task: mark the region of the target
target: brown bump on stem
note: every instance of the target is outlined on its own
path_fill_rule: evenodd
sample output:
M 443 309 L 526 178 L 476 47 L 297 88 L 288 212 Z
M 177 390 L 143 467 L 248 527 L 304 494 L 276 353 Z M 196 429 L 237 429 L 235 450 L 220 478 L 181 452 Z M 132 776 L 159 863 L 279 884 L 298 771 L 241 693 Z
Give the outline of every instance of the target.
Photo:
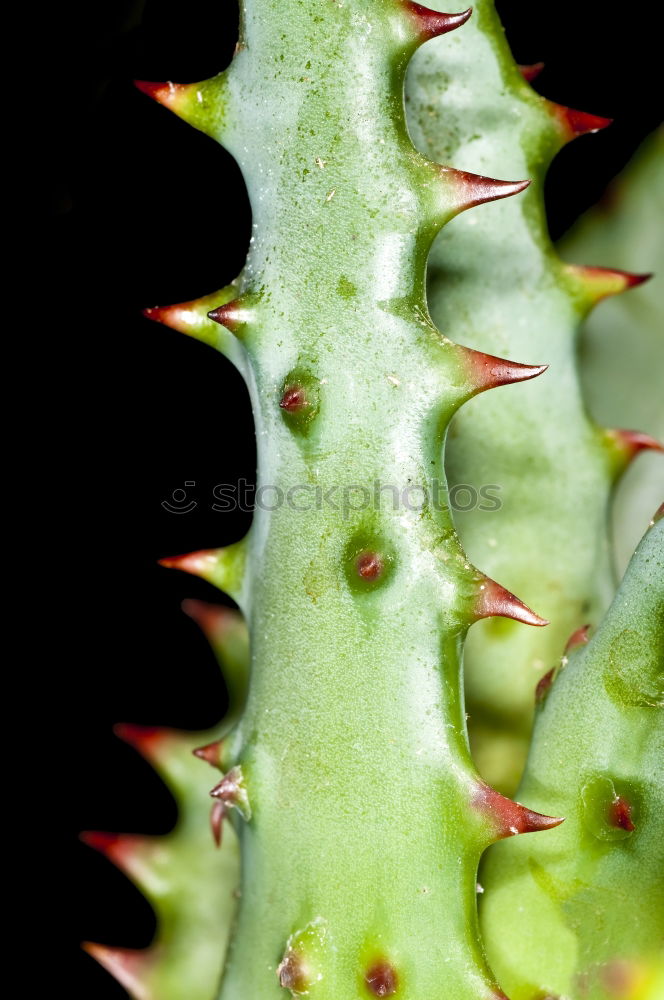
M 611 826 L 631 832 L 635 829 L 635 825 L 632 819 L 632 806 L 630 802 L 622 796 L 618 795 L 609 806 L 609 822 Z
M 591 626 L 587 624 L 574 631 L 570 636 L 565 647 L 565 654 L 580 646 L 587 644 L 589 640 L 589 633 Z
M 195 756 L 206 762 L 211 766 L 221 770 L 223 769 L 223 747 L 224 741 L 220 739 L 204 746 L 196 748 L 192 751 Z
M 225 816 L 225 804 L 221 801 L 215 801 L 212 806 L 210 817 L 210 824 L 214 841 L 217 847 L 221 847 L 223 831 L 223 823 Z
M 483 782 L 477 782 L 472 805 L 490 818 L 495 827 L 498 840 L 522 833 L 528 833 L 551 829 L 557 826 L 563 822 L 563 818 L 547 816 L 534 811 L 504 796 Z
M 447 33 L 463 25 L 470 17 L 472 13 L 472 6 L 463 12 L 451 14 L 436 11 L 409 0 L 405 0 L 404 7 L 415 23 L 418 34 L 422 42 Z
M 395 969 L 388 961 L 381 959 L 371 964 L 365 973 L 365 982 L 370 993 L 375 996 L 380 997 L 387 997 L 395 994 L 398 987 L 398 977 Z
M 469 371 L 469 377 L 475 393 L 502 386 L 527 380 L 537 377 L 547 370 L 548 365 L 532 366 L 511 361 L 463 347 L 461 349 Z
M 519 193 L 529 186 L 531 180 L 526 180 L 513 182 L 494 179 L 441 165 L 438 169 L 442 178 L 448 180 L 452 186 L 456 202 L 456 211 L 460 212 L 475 206 L 488 202 L 511 196 Z
M 532 83 L 542 72 L 545 66 L 544 62 L 537 62 L 537 63 L 526 65 L 519 65 L 518 68 L 522 76 L 528 83 Z
M 485 577 L 479 588 L 474 609 L 475 620 L 496 616 L 509 618 L 522 623 L 537 626 L 544 626 L 550 623 L 539 616 L 529 608 L 518 598 L 495 581 Z
M 295 951 L 290 948 L 288 948 L 284 957 L 276 969 L 281 987 L 289 990 L 295 994 L 303 994 L 307 992 L 310 984 L 305 964 L 301 956 Z
M 536 704 L 541 704 L 545 699 L 554 679 L 555 672 L 555 668 L 551 668 L 548 672 L 543 675 L 538 682 L 535 689 L 535 700 Z
M 365 551 L 358 555 L 355 563 L 357 572 L 361 579 L 369 581 L 373 581 L 377 579 L 383 571 L 384 565 L 382 558 L 378 553 L 371 551 Z
M 303 386 L 296 384 L 285 387 L 279 406 L 289 413 L 297 413 L 307 408 L 310 404 Z
M 581 135 L 595 133 L 611 125 L 613 120 L 609 118 L 593 115 L 554 103 L 549 102 L 549 106 L 561 125 L 567 142 Z
M 83 942 L 82 949 L 93 958 L 127 990 L 135 1000 L 153 1000 L 153 994 L 144 980 L 154 959 L 151 949 L 135 950 L 109 947 L 105 945 L 89 942 Z

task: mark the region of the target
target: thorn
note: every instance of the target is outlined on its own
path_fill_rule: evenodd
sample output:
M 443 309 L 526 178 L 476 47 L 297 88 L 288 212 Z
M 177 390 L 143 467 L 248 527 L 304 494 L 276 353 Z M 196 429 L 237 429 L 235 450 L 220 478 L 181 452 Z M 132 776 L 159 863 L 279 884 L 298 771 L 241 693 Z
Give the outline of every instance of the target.
M 114 734 L 124 742 L 135 748 L 143 757 L 152 762 L 164 763 L 168 755 L 167 751 L 172 745 L 177 735 L 173 731 L 165 727 L 147 726 L 142 726 L 129 723 L 118 723 L 113 728 Z
M 239 603 L 242 595 L 247 549 L 247 537 L 229 546 L 217 549 L 200 550 L 182 555 L 159 560 L 159 565 L 169 569 L 176 569 L 202 578 L 229 595 Z
M 480 585 L 474 610 L 475 620 L 496 616 L 509 618 L 522 623 L 537 626 L 549 625 L 549 621 L 542 618 L 535 613 L 513 594 L 496 582 L 485 576 L 483 581 Z
M 86 845 L 100 853 L 124 872 L 137 876 L 140 866 L 137 862 L 139 852 L 148 845 L 149 838 L 139 835 L 129 835 L 95 831 L 83 831 L 78 838 Z
M 655 513 L 652 520 L 651 524 L 653 525 L 664 517 L 664 501 Z
M 150 949 L 134 950 L 110 947 L 92 942 L 83 942 L 82 949 L 104 967 L 136 1000 L 154 1000 L 152 992 L 145 982 L 145 977 L 154 961 L 154 956 Z
M 163 106 L 178 113 L 177 107 L 181 105 L 188 95 L 194 85 L 190 84 L 186 85 L 175 83 L 171 81 L 163 82 L 153 82 L 141 80 L 134 80 L 134 84 L 138 90 L 155 100 Z
M 214 841 L 217 847 L 221 847 L 223 832 L 223 823 L 226 811 L 225 806 L 223 801 L 215 801 L 212 806 L 210 817 L 210 823 Z
M 221 305 L 207 313 L 209 319 L 223 326 L 236 336 L 240 337 L 244 329 L 253 319 L 251 310 L 247 307 L 247 303 L 245 297 L 240 297 Z
M 181 605 L 182 611 L 197 624 L 210 643 L 217 642 L 225 636 L 231 628 L 235 627 L 242 621 L 238 613 L 224 606 L 192 599 L 185 599 Z
M 242 771 L 240 765 L 231 769 L 211 791 L 210 795 L 218 799 L 227 806 L 237 808 L 239 812 L 246 821 L 251 820 L 251 809 Z
M 554 828 L 563 822 L 564 818 L 547 816 L 531 810 L 520 804 L 504 796 L 483 782 L 479 782 L 476 788 L 476 792 L 472 805 L 490 818 L 496 827 L 497 839 L 503 839 L 517 834 L 537 832 Z
M 224 739 L 220 739 L 201 747 L 196 748 L 192 751 L 195 756 L 206 762 L 211 766 L 220 770 L 224 769 L 223 754 Z
M 511 196 L 519 193 L 529 186 L 531 180 L 526 180 L 514 182 L 494 179 L 445 166 L 437 166 L 438 173 L 450 184 L 455 202 L 455 208 L 452 214 L 457 214 L 474 206 Z
M 564 133 L 566 142 L 585 134 L 592 134 L 602 130 L 612 124 L 612 119 L 589 114 L 551 102 L 547 102 L 550 109 L 558 121 Z
M 589 640 L 589 632 L 591 625 L 587 624 L 574 631 L 570 636 L 566 644 L 564 652 L 567 653 L 580 646 L 587 644 Z
M 134 81 L 136 87 L 142 92 L 173 112 L 194 127 L 218 140 L 222 137 L 228 102 L 226 91 L 226 73 L 221 73 L 211 79 L 196 83 L 182 84 L 171 82 L 159 83 L 140 80 Z
M 664 452 L 664 444 L 648 434 L 634 430 L 616 429 L 610 429 L 605 432 L 608 439 L 619 451 L 623 457 L 624 464 L 628 464 L 632 459 L 642 451 L 649 450 Z
M 539 76 L 545 67 L 544 62 L 538 62 L 534 64 L 524 65 L 518 65 L 519 71 L 526 82 L 531 83 Z
M 472 13 L 472 6 L 460 13 L 451 14 L 435 11 L 417 3 L 406 0 L 404 6 L 407 12 L 413 19 L 421 42 L 447 33 L 463 25 L 470 17 Z
M 556 671 L 555 666 L 542 676 L 538 682 L 535 689 L 535 704 L 540 705 L 544 702 L 553 682 Z
M 637 287 L 652 278 L 652 273 L 637 274 L 620 270 L 600 267 L 568 264 L 565 269 L 569 275 L 579 283 L 582 293 L 591 307 L 608 297 L 615 294 L 620 294 L 632 288 Z
M 462 356 L 466 363 L 474 394 L 490 389 L 531 379 L 543 374 L 547 369 L 549 365 L 532 366 L 510 361 L 467 348 L 461 346 Z
M 609 821 L 612 826 L 631 832 L 635 830 L 635 825 L 632 819 L 632 807 L 630 802 L 622 796 L 617 796 L 611 804 L 609 810 Z

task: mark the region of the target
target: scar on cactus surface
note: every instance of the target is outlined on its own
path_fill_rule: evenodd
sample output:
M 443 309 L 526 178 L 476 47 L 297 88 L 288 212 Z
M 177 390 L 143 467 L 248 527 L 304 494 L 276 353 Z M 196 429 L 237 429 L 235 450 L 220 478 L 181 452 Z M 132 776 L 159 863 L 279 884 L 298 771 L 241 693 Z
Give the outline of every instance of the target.
M 130 607 L 135 607 L 134 613 L 127 616 L 137 618 L 141 612 L 146 637 L 142 652 L 143 662 L 135 663 L 126 675 L 127 681 L 121 697 L 112 692 L 113 719 L 128 717 L 145 721 L 170 721 L 193 728 L 204 728 L 216 721 L 217 709 L 223 698 L 223 690 L 211 680 L 212 664 L 199 652 L 202 677 L 190 678 L 190 667 L 196 654 L 192 632 L 185 624 L 175 625 L 177 598 L 193 593 L 210 596 L 201 584 L 196 590 L 196 581 L 161 582 L 167 575 L 164 570 L 162 579 L 153 576 L 151 570 L 141 568 L 150 586 L 140 586 L 140 604 L 137 597 L 130 597 Z M 155 386 L 155 400 L 150 407 L 162 406 L 164 387 L 169 386 L 166 395 L 171 407 L 173 398 L 177 399 L 177 414 L 165 414 L 165 432 L 172 459 L 174 449 L 183 472 L 180 478 L 173 476 L 173 489 L 188 477 L 187 463 L 192 453 L 191 436 L 198 440 L 193 446 L 194 452 L 204 459 L 202 444 L 209 426 L 208 449 L 220 454 L 220 407 L 227 426 L 237 433 L 240 418 L 250 420 L 243 397 L 231 404 L 232 393 L 221 398 L 219 388 L 222 383 L 234 385 L 231 368 L 221 359 L 204 362 L 203 348 L 193 342 L 185 347 L 175 346 L 176 336 L 168 331 L 145 333 L 141 327 L 137 338 L 131 341 L 132 356 L 140 355 L 140 336 L 146 338 L 151 346 L 149 358 L 145 360 L 146 386 Z M 209 259 L 216 257 L 214 267 L 202 260 L 198 260 L 195 267 L 180 258 L 177 264 L 180 294 L 174 294 L 173 274 L 162 275 L 154 284 L 155 292 L 145 295 L 144 286 L 136 297 L 136 306 L 152 302 L 183 301 L 219 284 L 219 255 L 230 252 L 224 247 L 220 248 L 217 235 L 201 257 Z M 156 555 L 189 551 L 213 539 L 212 544 L 229 542 L 241 535 L 243 526 L 239 530 L 229 529 L 219 538 L 219 516 L 209 516 L 206 525 L 197 520 L 194 527 L 171 529 L 170 522 L 179 518 L 164 511 L 152 542 Z M 154 829 L 155 821 L 152 813 L 138 811 L 124 823 L 120 822 L 117 808 L 122 802 L 113 802 L 114 810 L 109 809 L 102 821 L 85 816 L 81 825 L 107 828 Z M 148 197 L 154 197 L 151 225 L 159 227 L 166 206 L 172 205 L 174 196 L 172 180 L 164 187 L 158 199 L 154 194 L 160 187 L 159 171 L 163 169 L 163 143 L 160 148 L 159 167 L 154 159 L 154 174 Z M 230 431 L 223 431 L 223 459 L 230 462 L 230 468 L 243 470 L 252 465 L 251 444 L 248 433 L 243 445 L 236 445 Z M 114 931 L 103 939 L 137 945 L 147 943 L 149 933 L 131 942 L 124 933 L 127 922 L 135 919 L 131 914 L 132 909 L 141 905 L 135 897 L 127 897 L 122 910 L 122 918 Z M 390 974 L 377 959 L 367 965 L 365 980 L 368 989 L 370 984 L 390 984 Z M 179 144 L 197 140 L 184 139 L 186 130 L 176 133 L 164 124 L 163 128 L 171 164 L 179 155 Z M 141 775 L 141 796 L 149 785 L 148 771 L 141 772 L 133 762 L 127 768 L 124 788 L 135 787 Z M 153 75 L 159 78 L 176 74 L 173 64 L 163 61 L 162 72 L 152 74 L 142 65 L 136 75 Z M 155 786 L 151 786 L 165 824 L 169 815 L 167 800 L 160 798 Z M 88 971 L 84 974 L 93 977 L 95 995 L 100 995 L 107 987 L 99 974 Z M 168 223 L 170 234 L 179 224 L 177 202 Z M 233 277 L 241 265 L 241 259 L 236 267 L 232 262 L 224 271 L 222 280 Z M 157 608 L 152 593 L 158 593 L 160 601 L 165 599 L 168 609 L 168 616 Z M 190 74 L 178 73 L 179 78 L 198 79 L 206 74 L 195 68 Z M 182 356 L 189 350 L 197 360 L 187 370 Z M 127 592 L 127 577 L 117 580 L 117 593 Z M 114 617 L 121 629 L 124 609 L 118 607 Z M 143 209 L 134 203 L 132 222 L 141 216 Z M 161 430 L 152 436 L 158 450 L 165 447 L 159 440 Z M 225 225 L 230 229 L 232 216 L 226 204 Z M 142 689 L 144 683 L 146 693 L 133 702 L 133 709 L 126 708 Z M 191 267 L 191 280 L 182 276 L 182 267 Z M 170 499 L 170 488 L 159 493 L 159 499 Z M 175 238 L 175 245 L 182 246 L 187 244 L 184 233 L 180 239 Z M 99 936 L 89 925 L 85 927 L 85 935 Z M 215 159 L 214 184 L 218 183 L 218 163 Z M 205 268 L 212 280 L 205 282 L 201 276 Z M 196 155 L 206 156 L 200 143 L 196 148 Z M 127 659 L 126 648 L 118 658 L 120 664 Z M 157 393 L 158 374 L 167 375 L 161 382 Z M 145 128 L 145 112 L 141 112 L 141 129 Z M 200 499 L 195 490 L 190 490 L 198 502 L 200 511 Z M 247 458 L 236 458 L 236 448 Z M 145 600 L 150 608 L 149 615 L 145 615 Z M 160 272 L 167 270 L 163 260 L 159 268 Z M 182 428 L 183 420 L 186 425 L 186 442 Z M 102 766 L 98 757 L 94 770 Z M 175 199 L 182 197 L 182 192 L 175 192 Z M 214 486 L 216 479 L 210 478 L 210 486 Z M 101 869 L 96 867 L 95 876 L 100 875 Z M 206 215 L 194 211 L 203 220 Z M 116 762 L 121 751 L 115 750 Z M 186 229 L 191 230 L 191 216 Z M 148 272 L 155 265 L 147 263 Z M 117 884 L 116 891 L 125 892 Z M 212 68 L 219 68 L 216 59 Z M 207 398 L 214 401 L 208 407 Z M 116 670 L 126 670 L 121 664 Z M 137 811 L 142 803 L 136 802 Z M 103 649 L 102 656 L 109 655 Z M 607 113 L 614 114 L 610 107 Z

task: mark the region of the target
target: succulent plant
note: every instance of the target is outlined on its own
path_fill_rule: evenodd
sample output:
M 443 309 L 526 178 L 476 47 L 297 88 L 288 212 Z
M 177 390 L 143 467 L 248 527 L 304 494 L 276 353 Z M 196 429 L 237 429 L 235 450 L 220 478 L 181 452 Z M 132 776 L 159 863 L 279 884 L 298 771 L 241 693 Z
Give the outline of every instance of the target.
M 492 770 L 503 788 L 515 783 L 531 723 L 535 685 L 559 657 L 567 634 L 605 610 L 613 591 L 606 517 L 612 482 L 637 450 L 659 447 L 648 435 L 603 430 L 585 414 L 575 360 L 575 330 L 591 303 L 638 282 L 631 275 L 561 264 L 548 243 L 542 205 L 543 170 L 564 140 L 603 123 L 539 99 L 512 62 L 491 3 L 480 0 L 474 12 L 442 13 L 405 0 L 247 0 L 231 67 L 202 84 L 138 83 L 139 88 L 227 148 L 244 171 L 254 225 L 246 265 L 234 282 L 196 301 L 146 309 L 146 316 L 211 345 L 231 360 L 246 381 L 255 417 L 260 502 L 247 536 L 230 546 L 168 558 L 162 564 L 204 578 L 233 600 L 240 611 L 189 604 L 219 657 L 230 694 L 230 714 L 216 731 L 198 736 L 125 726 L 119 733 L 153 762 L 178 798 L 182 821 L 163 840 L 86 834 L 142 887 L 158 911 L 158 938 L 145 953 L 87 945 L 138 1000 L 218 1000 L 387 996 L 471 1000 L 552 996 L 550 989 L 584 991 L 587 966 L 653 973 L 657 927 L 643 931 L 635 915 L 625 953 L 605 933 L 585 933 L 585 897 L 575 881 L 576 850 L 592 881 L 595 857 L 607 860 L 600 879 L 653 878 L 660 790 L 646 795 L 640 734 L 657 728 L 656 700 L 630 701 L 641 662 L 655 675 L 661 652 L 661 564 L 655 545 L 662 526 L 650 530 L 602 627 L 552 685 L 540 714 L 519 804 L 489 783 Z M 551 914 L 551 934 L 574 939 L 559 962 L 519 961 L 523 921 L 544 950 L 549 916 L 530 918 L 542 886 L 526 884 L 523 905 L 512 897 L 525 865 L 545 869 L 565 912 Z M 546 748 L 575 744 L 574 728 L 555 725 L 568 700 L 584 696 L 593 670 L 603 681 L 578 749 L 588 751 L 586 774 L 571 755 L 558 775 Z M 502 484 L 500 513 L 458 518 L 465 548 L 457 534 L 442 451 L 449 435 L 452 486 Z M 613 677 L 605 659 L 627 615 L 648 621 L 623 648 Z M 479 724 L 476 760 L 470 755 L 464 699 L 464 643 L 473 623 L 468 651 L 470 707 Z M 521 850 L 493 851 L 479 886 L 478 865 L 487 847 L 515 834 L 530 834 Z M 507 764 L 486 763 L 481 726 L 495 753 L 496 730 L 510 744 Z M 516 910 L 504 943 L 499 939 L 501 898 Z M 602 725 L 613 753 L 607 763 L 594 743 Z M 209 802 L 203 767 L 219 769 Z M 598 974 L 589 987 L 599 998 L 607 978 Z

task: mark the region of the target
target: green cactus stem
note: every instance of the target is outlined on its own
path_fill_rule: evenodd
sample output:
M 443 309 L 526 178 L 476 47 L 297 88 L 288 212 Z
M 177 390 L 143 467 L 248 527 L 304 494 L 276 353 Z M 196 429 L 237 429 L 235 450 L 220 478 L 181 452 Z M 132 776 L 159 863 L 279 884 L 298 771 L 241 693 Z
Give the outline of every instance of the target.
M 590 641 L 574 643 L 541 691 L 532 745 L 520 794 L 541 809 L 552 809 L 567 817 L 566 823 L 546 838 L 526 838 L 523 843 L 499 844 L 488 853 L 483 873 L 482 929 L 492 966 L 513 1000 L 530 1000 L 541 996 L 588 1000 L 661 998 L 664 979 L 661 945 L 664 934 L 664 796 L 664 725 L 664 531 L 663 506 L 635 554 L 607 616 Z
M 161 728 L 126 725 L 117 726 L 117 735 L 137 749 L 155 767 L 178 801 L 179 821 L 170 835 L 158 837 L 90 832 L 81 835 L 85 843 L 104 854 L 136 883 L 154 907 L 158 926 L 157 938 L 148 949 L 133 950 L 90 943 L 83 946 L 138 1000 L 211 1000 L 222 970 L 239 883 L 239 853 L 237 836 L 231 828 L 221 841 L 221 820 L 218 809 L 210 808 L 209 787 L 197 756 L 216 764 L 222 740 L 236 722 L 246 696 L 248 657 L 247 628 L 237 612 L 189 601 L 184 608 L 203 628 L 219 661 L 229 692 L 229 711 L 221 726 L 208 733 L 189 733 Z
M 216 829 L 228 811 L 238 824 L 242 857 L 241 894 L 219 998 L 277 1000 L 288 992 L 318 999 L 387 996 L 488 1000 L 502 996 L 485 962 L 477 931 L 476 871 L 483 849 L 505 836 L 545 830 L 561 822 L 505 799 L 480 780 L 469 756 L 460 675 L 462 642 L 471 623 L 497 614 L 540 627 L 547 622 L 469 562 L 456 537 L 447 496 L 441 452 L 450 419 L 475 394 L 542 374 L 543 366 L 517 364 L 455 345 L 435 328 L 426 309 L 425 268 L 430 245 L 441 227 L 465 209 L 522 192 L 528 181 L 499 181 L 433 163 L 413 148 L 403 114 L 403 80 L 410 56 L 422 42 L 464 24 L 470 13 L 441 14 L 401 0 L 310 1 L 246 0 L 239 43 L 229 70 L 201 84 L 140 84 L 143 90 L 230 149 L 244 172 L 253 212 L 253 234 L 246 266 L 237 280 L 217 296 L 150 312 L 152 316 L 212 344 L 233 359 L 247 380 L 257 426 L 259 503 L 249 536 L 227 549 L 196 552 L 164 563 L 203 576 L 232 596 L 247 619 L 251 638 L 250 688 L 243 716 L 223 746 L 226 774 L 213 790 Z M 420 493 L 434 479 L 439 495 Z
M 524 763 L 533 713 L 533 690 L 539 678 L 559 656 L 568 635 L 588 621 L 597 621 L 615 590 L 607 525 L 607 510 L 616 479 L 637 452 L 662 446 L 648 436 L 607 432 L 588 418 L 577 372 L 577 332 L 588 311 L 603 298 L 638 284 L 643 276 L 564 264 L 555 254 L 547 232 L 543 196 L 544 174 L 557 151 L 572 138 L 606 127 L 610 121 L 555 105 L 536 94 L 511 56 L 492 0 L 479 0 L 465 30 L 421 48 L 412 61 L 407 80 L 407 119 L 415 145 L 432 159 L 495 176 L 529 176 L 533 183 L 522 196 L 461 218 L 441 232 L 432 249 L 429 265 L 429 307 L 434 321 L 452 340 L 489 353 L 528 358 L 551 366 L 544 377 L 504 394 L 487 394 L 462 409 L 449 430 L 447 468 L 451 488 L 458 500 L 455 520 L 467 553 L 552 622 L 547 630 L 530 630 L 512 622 L 489 620 L 471 631 L 465 653 L 468 712 L 474 755 L 482 774 L 503 791 L 514 791 Z M 482 502 L 482 487 L 500 487 L 500 510 Z

